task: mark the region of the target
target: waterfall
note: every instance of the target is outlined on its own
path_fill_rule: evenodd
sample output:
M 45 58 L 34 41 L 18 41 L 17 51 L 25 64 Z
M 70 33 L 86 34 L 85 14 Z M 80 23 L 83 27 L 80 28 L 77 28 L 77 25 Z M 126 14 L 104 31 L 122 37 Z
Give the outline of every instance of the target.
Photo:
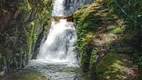
M 45 60 L 59 62 L 57 61 L 62 62 L 76 62 L 76 53 L 73 52 L 74 46 L 73 48 L 74 41 L 75 43 L 77 36 L 76 38 L 76 33 L 75 28 L 72 22 L 67 22 L 67 20 L 66 19 L 62 19 L 58 22 L 52 21 L 51 29 L 50 30 L 46 40 L 43 44 L 42 42 L 39 53 L 40 54 L 36 57 L 39 59 L 43 59 Z
M 53 18 L 52 22 L 51 27 L 49 31 L 49 35 L 48 33 L 47 38 L 45 42 L 41 43 L 40 50 L 39 49 L 39 54 L 37 55 L 37 59 L 42 60 L 44 60 L 52 62 L 61 62 L 72 63 L 76 63 L 77 61 L 76 55 L 78 54 L 73 51 L 74 50 L 74 46 L 73 45 L 77 38 L 76 33 L 75 27 L 74 23 L 70 21 L 70 22 L 65 19 L 60 19 L 59 21 L 55 21 Z M 70 16 L 72 13 L 85 4 L 87 4 L 86 1 L 88 0 L 55 0 L 53 4 L 53 7 L 52 16 L 62 17 L 66 16 Z M 88 3 L 90 3 L 89 1 Z
M 82 79 L 83 80 L 87 80 L 81 77 L 84 75 L 80 74 L 80 71 L 77 58 L 77 54 L 78 53 L 74 52 L 74 43 L 77 39 L 76 31 L 75 27 L 75 23 L 73 21 L 71 16 L 73 12 L 79 8 L 84 4 L 87 4 L 86 0 L 54 0 L 53 7 L 52 15 L 53 17 L 50 29 L 46 39 L 43 39 L 41 43 L 39 52 L 36 60 L 30 60 L 28 64 L 25 68 L 25 69 L 33 71 L 42 73 L 47 79 L 52 80 L 78 80 Z M 88 0 L 89 4 L 90 3 L 89 1 L 91 0 Z
M 77 9 L 81 7 L 85 4 L 88 4 L 94 1 L 95 0 L 55 0 L 54 3 L 52 14 L 52 16 L 68 16 L 73 15 L 71 14 L 77 10 Z

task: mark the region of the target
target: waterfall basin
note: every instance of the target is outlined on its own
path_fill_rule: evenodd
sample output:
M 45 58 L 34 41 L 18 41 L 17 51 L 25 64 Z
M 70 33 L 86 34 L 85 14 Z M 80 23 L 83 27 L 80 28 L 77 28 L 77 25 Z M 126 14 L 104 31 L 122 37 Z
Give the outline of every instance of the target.
M 12 73 L 11 75 L 7 76 L 1 80 L 88 80 L 88 78 L 86 79 L 82 73 L 78 64 L 71 64 L 69 65 L 68 63 L 64 62 L 57 62 L 37 60 L 30 60 L 28 65 L 22 70 L 18 72 Z

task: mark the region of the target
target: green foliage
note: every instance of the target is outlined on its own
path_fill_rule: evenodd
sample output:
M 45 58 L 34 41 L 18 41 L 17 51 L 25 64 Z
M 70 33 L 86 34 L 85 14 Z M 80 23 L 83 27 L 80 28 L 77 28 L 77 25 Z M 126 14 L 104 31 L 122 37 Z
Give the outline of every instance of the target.
M 87 39 L 87 35 L 90 35 L 90 31 L 93 30 L 95 30 L 95 27 L 93 21 L 94 23 L 94 19 L 93 16 L 95 15 L 91 14 L 94 12 L 94 7 L 92 6 L 88 6 L 86 5 L 81 8 L 81 9 L 74 13 L 74 18 L 75 18 L 77 22 L 76 21 L 77 27 L 77 36 L 78 34 L 77 47 L 76 48 L 80 51 L 82 51 L 87 44 L 89 40 L 89 36 Z M 85 13 L 86 12 L 88 13 Z
M 123 33 L 123 31 L 120 27 L 116 27 L 114 28 L 108 29 L 107 32 L 110 33 L 114 33 L 119 34 Z
M 97 75 L 95 75 L 96 73 L 97 60 L 96 58 L 98 57 L 98 49 L 97 48 L 93 49 L 93 50 L 91 54 L 90 60 L 89 63 L 90 61 L 89 67 L 90 73 L 92 78 L 93 78 L 97 79 Z
M 95 50 L 94 48 L 91 54 L 90 63 L 90 67 L 89 65 L 90 69 L 95 68 L 96 65 L 94 67 L 95 62 L 96 63 L 96 59 L 95 59 L 98 53 L 98 49 L 96 48 Z

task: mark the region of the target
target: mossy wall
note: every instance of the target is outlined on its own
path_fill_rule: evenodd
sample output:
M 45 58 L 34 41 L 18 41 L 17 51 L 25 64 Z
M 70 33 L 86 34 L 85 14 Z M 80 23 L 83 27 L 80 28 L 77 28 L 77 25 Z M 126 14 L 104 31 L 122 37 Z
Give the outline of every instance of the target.
M 131 67 L 129 66 L 134 64 L 128 62 L 125 60 L 123 59 L 127 59 L 130 57 L 124 54 L 120 54 L 110 53 L 106 55 L 100 62 L 96 67 L 96 71 L 97 77 L 101 80 L 105 80 L 103 79 L 110 80 L 116 80 L 114 79 L 121 80 L 130 80 L 128 79 L 132 80 L 130 79 L 135 80 L 140 80 L 135 77 L 137 75 L 133 75 L 131 71 L 131 70 L 128 69 L 128 67 Z
M 91 42 L 92 33 L 89 33 L 89 31 L 94 27 L 90 26 L 93 25 L 93 17 L 91 20 L 90 18 L 94 16 L 91 14 L 94 10 L 93 9 L 92 10 L 93 6 L 88 6 L 86 5 L 84 6 L 79 10 L 74 13 L 74 18 L 76 22 L 77 26 L 76 24 L 77 28 L 77 33 L 78 39 L 76 43 L 76 51 L 77 49 L 80 53 L 81 59 L 81 63 L 83 71 L 86 72 L 89 70 L 89 63 L 90 65 L 89 61 L 90 63 L 91 52 L 93 49 L 92 45 L 88 42 Z
M 124 19 L 125 23 L 125 27 L 123 33 L 123 38 L 124 42 L 128 44 L 135 49 L 135 53 L 130 54 L 134 56 L 135 56 L 136 60 L 135 58 L 135 62 L 139 64 L 139 69 L 141 69 L 142 71 L 142 56 L 141 58 L 142 54 L 142 36 L 139 34 L 142 34 L 142 9 L 141 5 L 142 7 L 142 0 L 137 0 L 139 1 L 135 0 L 102 0 L 102 1 L 100 0 L 100 2 L 102 2 L 103 3 L 105 7 L 107 7 L 110 11 L 115 13 Z
M 135 74 L 129 74 L 130 73 L 126 70 L 134 71 L 128 68 L 131 67 L 126 63 L 131 64 L 128 62 L 126 62 L 119 58 L 120 54 L 126 54 L 121 56 L 122 57 L 131 55 L 132 58 L 135 57 L 131 54 L 138 50 L 139 53 L 140 49 L 141 43 L 140 37 L 142 36 L 137 34 L 138 33 L 140 34 L 141 30 L 140 25 L 136 25 L 138 26 L 137 30 L 134 26 L 136 23 L 135 24 L 131 20 L 127 20 L 128 18 L 120 9 L 115 3 L 114 0 L 97 0 L 92 3 L 93 4 L 86 5 L 81 8 L 74 13 L 73 16 L 76 22 L 77 32 L 78 39 L 76 43 L 76 51 L 77 49 L 79 53 L 80 52 L 81 67 L 83 71 L 83 72 L 88 73 L 92 76 L 93 80 L 115 80 L 113 79 L 121 80 L 130 79 L 135 79 Z M 126 4 L 126 2 L 129 2 L 129 0 L 118 0 L 119 4 L 125 9 L 129 8 L 124 8 Z M 135 12 L 139 12 L 138 13 L 134 15 L 138 15 L 140 10 L 136 11 L 135 9 Z M 132 37 L 132 35 L 137 35 L 137 38 Z M 132 29 L 132 33 L 128 32 Z M 136 45 L 134 46 L 130 46 L 134 44 Z M 142 58 L 138 58 L 140 62 L 140 60 Z M 134 66 L 134 63 L 130 65 Z M 138 48 L 133 48 L 135 47 L 140 47 Z M 123 60 L 127 59 L 129 58 L 123 58 L 125 59 Z M 136 3 L 139 5 L 141 4 Z M 125 74 L 127 74 L 129 75 L 125 75 Z M 136 43 L 133 42 L 135 41 Z
M 37 53 L 41 40 L 48 30 L 50 25 L 50 21 L 51 5 L 51 1 L 47 0 L 42 0 L 44 1 L 38 0 L 16 0 L 12 1 L 6 0 L 1 0 L 0 3 L 0 32 L 0 72 L 3 71 L 4 71 L 7 73 L 23 68 L 27 63 L 27 62 L 32 55 L 33 54 Z

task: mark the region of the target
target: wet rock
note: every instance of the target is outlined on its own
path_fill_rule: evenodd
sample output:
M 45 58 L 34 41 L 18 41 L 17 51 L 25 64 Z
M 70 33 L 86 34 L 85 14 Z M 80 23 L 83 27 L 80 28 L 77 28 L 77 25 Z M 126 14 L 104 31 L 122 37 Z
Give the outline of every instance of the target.
M 21 72 L 11 73 L 11 75 L 7 76 L 4 78 L 1 79 L 4 80 L 49 80 L 47 78 L 40 73 L 31 71 L 23 71 L 25 72 Z
M 53 16 L 54 20 L 57 22 L 61 21 L 59 20 L 62 19 L 67 19 L 67 21 L 69 21 L 73 22 L 73 15 L 69 16 Z

